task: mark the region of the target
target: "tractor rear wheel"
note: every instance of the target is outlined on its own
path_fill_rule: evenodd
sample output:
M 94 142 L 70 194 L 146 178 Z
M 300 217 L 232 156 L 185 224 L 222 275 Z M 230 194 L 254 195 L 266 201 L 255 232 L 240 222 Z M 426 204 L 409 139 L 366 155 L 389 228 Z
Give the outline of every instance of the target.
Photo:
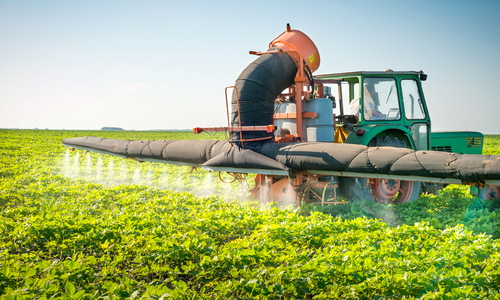
M 496 187 L 491 187 L 487 186 L 480 189 L 479 190 L 478 197 L 485 200 L 497 199 L 500 198 L 500 188 Z
M 390 203 L 401 203 L 418 199 L 422 191 L 420 182 L 386 179 L 369 179 L 369 186 L 370 192 L 374 200 L 379 203 L 383 202 Z M 385 146 L 405 148 L 410 148 L 405 142 L 394 137 L 387 136 L 375 138 L 370 142 L 368 146 L 373 147 L 381 147 Z

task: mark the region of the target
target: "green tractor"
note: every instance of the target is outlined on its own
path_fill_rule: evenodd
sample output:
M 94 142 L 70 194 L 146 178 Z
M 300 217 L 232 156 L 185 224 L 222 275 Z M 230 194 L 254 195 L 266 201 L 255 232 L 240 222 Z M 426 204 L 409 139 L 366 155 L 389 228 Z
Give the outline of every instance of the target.
M 421 71 L 399 71 L 387 70 L 378 72 L 364 71 L 328 74 L 314 76 L 315 92 L 318 96 L 332 99 L 334 108 L 335 131 L 334 142 L 343 143 L 360 144 L 370 146 L 389 146 L 410 148 L 414 150 L 430 150 L 469 154 L 482 154 L 484 136 L 479 132 L 431 132 L 431 121 L 421 83 L 427 79 L 427 75 Z M 376 202 L 404 202 L 417 199 L 422 192 L 435 193 L 446 185 L 442 183 L 394 180 L 373 178 L 369 179 L 343 177 L 339 179 L 339 187 L 346 197 L 359 197 L 366 198 L 371 196 Z M 487 187 L 480 189 L 473 187 L 471 191 L 485 199 L 496 198 L 499 193 L 499 189 L 495 187 Z

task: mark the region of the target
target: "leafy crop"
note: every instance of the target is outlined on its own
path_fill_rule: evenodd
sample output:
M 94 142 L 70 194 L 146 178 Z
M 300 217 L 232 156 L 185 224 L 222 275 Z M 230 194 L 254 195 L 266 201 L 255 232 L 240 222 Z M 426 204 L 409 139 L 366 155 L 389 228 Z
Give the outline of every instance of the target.
M 307 205 L 300 208 L 303 215 L 308 215 L 313 211 L 318 211 L 338 217 L 346 219 L 351 219 L 361 217 L 366 217 L 384 220 L 388 224 L 392 226 L 410 225 L 423 222 L 441 230 L 459 225 L 475 233 L 484 233 L 490 235 L 496 239 L 500 238 L 500 213 L 499 200 L 481 200 L 470 195 L 468 186 L 464 186 L 450 185 L 444 189 L 437 195 L 422 195 L 419 200 L 395 205 L 379 204 L 367 202 L 350 202 L 346 204 L 325 206 L 311 206 Z
M 483 150 L 483 154 L 498 155 L 500 155 L 500 135 L 486 135 L 485 137 Z
M 208 175 L 179 167 L 170 167 L 81 153 L 80 160 L 68 156 L 60 141 L 67 137 L 88 135 L 132 139 L 180 139 L 184 133 L 154 132 L 91 132 L 0 130 L 0 299 L 417 299 L 497 299 L 500 288 L 500 250 L 498 209 L 490 202 L 479 201 L 461 187 L 450 186 L 437 196 L 424 196 L 416 202 L 394 205 L 374 205 L 362 202 L 345 205 L 318 207 L 304 206 L 298 210 L 262 207 L 251 202 L 239 203 L 240 190 L 216 186 L 215 193 L 225 196 L 196 196 L 191 193 L 170 191 L 195 182 L 188 190 L 196 192 Z M 114 180 L 108 175 L 118 174 L 124 161 L 122 178 Z M 215 138 L 190 134 L 189 138 Z M 180 178 L 181 184 L 171 183 Z

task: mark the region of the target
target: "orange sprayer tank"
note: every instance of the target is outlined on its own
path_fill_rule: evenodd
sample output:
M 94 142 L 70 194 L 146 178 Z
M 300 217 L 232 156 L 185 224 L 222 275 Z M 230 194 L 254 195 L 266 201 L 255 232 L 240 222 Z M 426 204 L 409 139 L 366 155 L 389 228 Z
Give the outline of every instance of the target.
M 305 34 L 298 30 L 292 30 L 288 24 L 285 32 L 284 32 L 276 38 L 269 44 L 269 48 L 273 47 L 277 47 L 285 51 L 294 50 L 300 53 L 312 72 L 316 71 L 319 67 L 320 63 L 320 57 L 319 52 L 313 41 Z M 297 62 L 299 56 L 292 51 L 290 54 Z

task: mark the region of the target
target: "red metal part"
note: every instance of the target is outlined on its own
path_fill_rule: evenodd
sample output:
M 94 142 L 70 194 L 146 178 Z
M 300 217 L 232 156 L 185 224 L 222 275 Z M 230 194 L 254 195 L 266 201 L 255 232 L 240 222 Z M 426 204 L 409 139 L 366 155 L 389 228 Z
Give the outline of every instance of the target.
M 228 127 L 199 127 L 193 128 L 193 132 L 194 134 L 198 134 L 204 132 L 216 132 L 237 131 L 265 131 L 269 133 L 273 133 L 276 129 L 274 125 L 269 125 L 265 126 L 250 126 Z
M 292 178 L 284 176 L 257 174 L 254 180 L 255 186 L 252 192 L 253 197 L 261 203 L 274 202 L 285 204 L 299 205 L 303 202 L 307 203 L 324 204 L 344 204 L 349 203 L 344 201 L 337 201 L 337 192 L 338 184 L 327 181 L 320 181 L 321 176 L 314 174 L 309 174 L 304 172 Z
M 316 71 L 319 67 L 320 63 L 320 57 L 319 52 L 313 41 L 305 34 L 300 31 L 292 29 L 288 23 L 285 32 L 284 32 L 276 38 L 269 44 L 269 48 L 276 47 L 285 51 L 295 50 L 291 56 L 297 61 L 303 61 L 304 57 L 312 72 Z
M 483 199 L 488 200 L 496 199 L 500 198 L 500 189 L 499 187 L 487 186 L 489 187 L 484 187 L 484 189 L 481 194 L 483 195 L 480 195 Z
M 373 198 L 379 203 L 384 202 L 391 203 L 389 202 L 399 203 L 403 203 L 409 201 L 413 191 L 415 187 L 414 182 L 408 181 L 388 179 L 370 179 L 370 186 Z
M 292 135 L 286 135 L 282 137 L 275 137 L 275 142 L 279 143 L 283 143 L 298 142 L 298 140 L 296 136 Z
M 297 114 L 295 113 L 275 113 L 273 118 L 276 119 L 293 119 L 297 118 Z M 302 118 L 314 118 L 318 117 L 319 114 L 316 112 L 302 112 Z
M 375 179 L 371 179 L 371 188 L 373 197 L 379 202 L 387 202 L 391 200 L 395 197 L 400 189 L 401 181 L 397 180 Z

